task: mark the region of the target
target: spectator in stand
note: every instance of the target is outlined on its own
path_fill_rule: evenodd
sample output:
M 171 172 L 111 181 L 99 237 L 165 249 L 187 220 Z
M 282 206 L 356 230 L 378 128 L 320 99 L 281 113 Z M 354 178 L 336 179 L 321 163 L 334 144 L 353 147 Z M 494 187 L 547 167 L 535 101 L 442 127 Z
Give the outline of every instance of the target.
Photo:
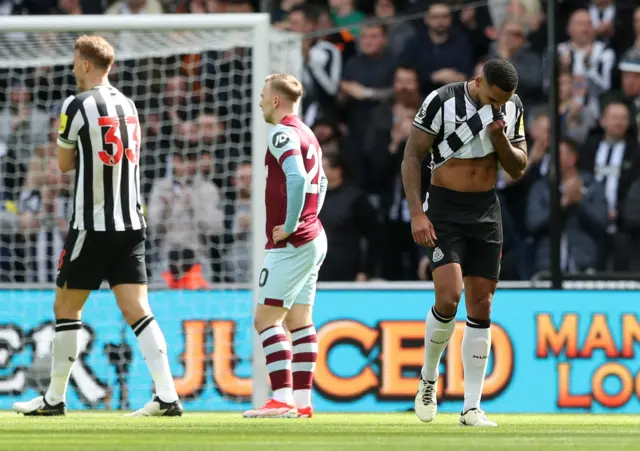
M 379 25 L 366 25 L 362 27 L 359 41 L 361 53 L 350 59 L 346 65 L 343 80 L 340 85 L 341 97 L 345 108 L 347 127 L 349 131 L 347 149 L 359 155 L 355 160 L 366 166 L 370 156 L 363 152 L 362 143 L 370 125 L 370 114 L 376 106 L 390 99 L 393 95 L 392 83 L 396 65 L 396 57 L 387 48 L 386 26 Z
M 72 180 L 70 174 L 62 174 L 58 168 L 57 155 L 57 133 L 60 123 L 57 118 L 50 121 L 50 139 L 47 144 L 36 149 L 29 162 L 29 167 L 24 185 L 20 194 L 19 205 L 21 230 L 24 234 L 24 244 L 19 248 L 25 252 L 27 280 L 35 282 L 52 283 L 56 278 L 57 260 L 63 246 L 69 227 L 69 220 L 72 209 Z
M 342 71 L 342 56 L 340 50 L 333 44 L 324 40 L 315 38 L 303 40 L 303 55 L 305 59 L 305 66 L 302 81 L 304 89 L 304 95 L 302 103 L 302 109 L 304 113 L 304 120 L 307 125 L 312 126 L 316 118 L 321 115 L 337 115 L 337 107 L 335 98 L 338 93 Z M 291 9 L 289 16 L 289 22 L 290 30 L 299 33 L 311 33 L 317 29 L 320 15 L 320 10 L 312 5 L 302 4 Z
M 379 103 L 368 116 L 368 126 L 362 142 L 363 153 L 368 157 L 360 165 L 372 180 L 370 192 L 381 195 L 383 199 L 383 210 L 385 206 L 384 197 L 395 189 L 399 175 L 399 166 L 407 137 L 411 126 L 411 121 L 407 119 L 414 116 L 423 100 L 417 72 L 413 67 L 398 66 L 394 74 L 392 98 L 387 101 Z
M 468 0 L 450 0 L 450 5 L 461 7 L 455 17 L 467 35 L 472 48 L 473 59 L 476 60 L 487 54 L 491 40 L 495 38 L 495 32 L 492 23 L 492 19 L 487 6 L 466 6 Z
M 562 134 L 573 139 L 580 144 L 584 143 L 590 131 L 596 124 L 596 119 L 591 109 L 586 109 L 581 97 L 573 96 L 574 84 L 572 74 L 565 72 L 560 74 L 558 78 L 559 92 L 559 109 L 558 113 L 560 117 Z
M 490 45 L 489 53 L 485 59 L 500 58 L 510 61 L 518 71 L 519 79 L 517 93 L 520 97 L 523 104 L 530 110 L 538 104 L 544 103 L 542 99 L 542 84 L 543 76 L 541 62 L 541 57 L 530 48 L 524 23 L 517 19 L 507 18 L 503 23 L 496 41 Z
M 173 176 L 157 180 L 153 186 L 148 210 L 149 228 L 161 242 L 164 253 L 169 259 L 169 270 L 162 275 L 170 288 L 202 288 L 208 285 L 203 277 L 201 260 L 205 252 L 200 243 L 203 236 L 214 235 L 221 235 L 223 231 L 223 214 L 220 208 L 220 199 L 218 190 L 213 183 L 203 179 L 199 174 L 195 174 L 195 161 L 185 161 L 183 154 L 175 152 L 172 158 Z
M 159 0 L 121 0 L 114 3 L 106 10 L 105 14 L 120 14 L 124 15 L 137 14 L 159 14 L 164 13 L 162 2 Z
M 620 54 L 633 44 L 633 10 L 627 7 L 621 1 L 617 5 L 615 0 L 592 0 L 588 6 L 588 10 L 594 30 L 595 38 L 606 44 L 616 52 L 616 54 Z
M 640 177 L 640 145 L 629 127 L 630 123 L 629 110 L 625 104 L 612 102 L 605 107 L 601 121 L 601 126 L 604 133 L 593 134 L 581 150 L 578 164 L 581 170 L 595 174 L 595 180 L 603 185 L 607 201 L 609 224 L 608 231 L 610 238 L 604 249 L 613 249 L 613 237 L 623 220 L 620 216 L 620 208 L 624 203 L 628 194 L 631 184 Z
M 339 32 L 330 32 L 323 38 L 328 42 L 334 44 L 341 51 L 343 62 L 345 62 L 354 55 L 356 54 L 357 50 L 356 40 L 353 34 L 346 28 L 342 28 Z M 336 25 L 333 20 L 330 10 L 326 7 L 318 6 L 319 16 L 316 31 L 331 30 L 335 29 Z
M 614 237 L 615 243 L 614 270 L 619 271 L 632 271 L 636 272 L 640 271 L 640 201 L 640 179 L 636 179 L 629 190 L 626 200 L 622 206 L 620 215 L 622 219 L 618 233 Z
M 0 171 L 4 179 L 4 190 L 11 199 L 16 200 L 19 189 L 22 185 L 26 166 L 35 148 L 45 145 L 48 141 L 50 126 L 50 118 L 45 112 L 36 107 L 32 101 L 32 94 L 23 81 L 14 79 L 9 88 L 9 101 L 0 112 L 0 163 L 2 167 Z
M 635 10 L 633 14 L 633 23 L 634 37 L 634 41 L 631 48 L 640 49 L 640 6 L 638 6 Z
M 616 101 L 625 103 L 629 109 L 631 118 L 631 127 L 638 133 L 638 140 L 640 143 L 640 47 L 630 49 L 623 57 L 620 62 L 618 67 L 621 73 L 621 91 L 610 91 L 604 94 L 601 99 L 602 109 L 610 102 Z
M 435 2 L 429 5 L 425 19 L 426 28 L 422 26 L 416 36 L 409 40 L 406 48 L 401 57 L 401 64 L 405 66 L 412 66 L 416 68 L 420 76 L 422 92 L 429 92 L 448 83 L 464 81 L 472 74 L 473 64 L 471 49 L 466 35 L 460 30 L 452 26 L 452 16 L 450 7 L 444 2 Z
M 409 23 L 402 21 L 394 21 L 394 22 L 387 24 L 387 34 L 388 46 L 391 51 L 399 55 L 403 50 L 408 42 L 416 33 L 414 28 Z M 396 16 L 398 0 L 376 0 L 375 5 L 375 17 L 379 19 L 392 19 Z
M 339 27 L 348 27 L 350 32 L 357 36 L 359 33 L 359 27 L 357 26 L 349 27 L 352 25 L 358 25 L 366 19 L 366 15 L 356 9 L 355 0 L 327 0 L 332 13 L 334 23 Z
M 562 70 L 570 72 L 574 79 L 574 96 L 580 97 L 585 105 L 592 110 L 595 115 L 599 115 L 599 95 L 612 88 L 612 72 L 616 58 L 614 52 L 603 43 L 595 40 L 595 33 L 588 10 L 580 9 L 572 13 L 568 27 L 569 41 L 559 44 L 558 49 Z
M 604 189 L 591 173 L 579 172 L 577 167 L 578 153 L 576 143 L 569 139 L 563 139 L 560 145 L 561 205 L 563 212 L 563 227 L 561 245 L 561 265 L 563 272 L 574 273 L 597 270 L 603 260 L 601 253 L 608 223 L 607 202 Z M 544 271 L 549 269 L 550 259 L 550 193 L 547 179 L 541 179 L 533 185 L 528 200 L 526 219 L 529 230 L 536 240 L 535 261 L 535 271 Z
M 381 243 L 382 277 L 387 280 L 416 280 L 419 251 L 413 242 L 411 232 L 410 217 L 402 183 L 400 168 L 405 145 L 412 127 L 413 119 L 423 99 L 419 89 L 419 80 L 416 72 L 413 68 L 399 67 L 396 71 L 394 79 L 394 99 L 377 107 L 370 116 L 371 129 L 367 138 L 371 143 L 371 172 L 375 177 L 375 193 L 380 196 L 380 213 L 382 217 L 382 234 L 385 238 Z M 430 185 L 429 158 L 424 160 L 422 173 L 423 177 L 423 196 Z
M 528 162 L 525 174 L 525 177 L 533 177 L 532 182 L 547 176 L 549 172 L 550 156 L 548 152 L 550 135 L 550 119 L 548 113 L 545 111 L 537 114 L 532 122 L 532 126 L 527 134 L 528 148 Z
M 319 281 L 366 281 L 375 273 L 377 262 L 375 255 L 377 250 L 378 224 L 376 213 L 367 198 L 365 193 L 345 179 L 345 166 L 339 153 L 331 153 L 323 155 L 323 167 L 328 180 L 328 189 L 324 205 L 319 215 L 328 237 L 328 249 L 326 259 L 320 270 Z
M 251 200 L 252 178 L 252 163 L 248 161 L 240 164 L 237 169 L 234 179 L 234 183 L 237 191 L 237 198 L 235 202 L 235 213 L 232 222 L 233 243 L 230 247 L 225 257 L 225 270 L 232 282 L 239 283 L 246 283 L 251 281 L 252 267 L 251 268 L 252 256 L 251 247 L 252 209 Z
M 255 12 L 255 7 L 252 0 L 226 0 L 224 11 L 226 13 L 244 13 L 246 14 Z
M 161 125 L 161 135 L 164 137 L 174 137 L 180 139 L 186 139 L 197 134 L 197 125 L 195 121 L 198 115 L 199 109 L 199 105 L 193 103 L 187 96 L 187 81 L 185 77 L 181 75 L 175 75 L 167 78 L 165 84 L 163 102 Z
M 278 5 L 275 9 L 271 11 L 271 20 L 274 25 L 278 28 L 288 28 L 287 18 L 292 8 L 305 3 L 305 0 L 281 0 Z

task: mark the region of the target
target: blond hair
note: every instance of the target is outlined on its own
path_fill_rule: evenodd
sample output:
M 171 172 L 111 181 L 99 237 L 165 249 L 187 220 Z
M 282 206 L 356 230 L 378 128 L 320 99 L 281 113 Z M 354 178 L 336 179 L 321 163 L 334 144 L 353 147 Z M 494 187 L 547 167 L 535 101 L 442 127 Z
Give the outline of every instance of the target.
M 97 69 L 108 69 L 113 65 L 115 58 L 114 49 L 105 39 L 99 36 L 93 36 L 83 35 L 78 38 L 75 43 L 75 49 L 83 59 L 85 59 L 92 63 Z
M 299 81 L 292 75 L 279 73 L 277 74 L 272 74 L 266 77 L 265 84 L 270 82 L 270 88 L 282 94 L 287 99 L 296 104 L 302 97 L 304 93 L 303 87 L 300 81 Z

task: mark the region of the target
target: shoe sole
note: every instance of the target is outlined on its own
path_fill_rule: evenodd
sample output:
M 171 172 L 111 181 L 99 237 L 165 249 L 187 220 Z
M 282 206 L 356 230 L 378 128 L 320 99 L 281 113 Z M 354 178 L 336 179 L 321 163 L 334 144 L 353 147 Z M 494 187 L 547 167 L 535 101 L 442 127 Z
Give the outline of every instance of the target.
M 66 412 L 55 411 L 47 412 L 25 412 L 27 413 L 15 411 L 17 412 L 15 413 L 22 414 L 26 417 L 26 416 L 41 417 L 66 416 Z
M 477 425 L 467 424 L 460 421 L 459 421 L 458 425 L 461 427 L 468 427 L 473 428 L 471 427 L 482 428 L 488 428 L 497 427 L 497 423 L 496 425 Z
M 250 419 L 291 419 L 298 418 L 298 414 L 293 412 L 282 413 L 284 414 L 274 415 L 265 416 L 257 415 L 247 415 L 243 414 L 243 418 Z

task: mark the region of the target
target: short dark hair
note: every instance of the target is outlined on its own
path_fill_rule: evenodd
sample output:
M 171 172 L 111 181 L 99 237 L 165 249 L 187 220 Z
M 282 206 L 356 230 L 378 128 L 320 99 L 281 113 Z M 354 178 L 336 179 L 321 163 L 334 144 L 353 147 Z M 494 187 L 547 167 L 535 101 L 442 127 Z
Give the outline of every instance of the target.
M 509 62 L 502 59 L 491 59 L 484 64 L 483 71 L 483 75 L 489 86 L 496 86 L 503 91 L 508 92 L 515 91 L 518 85 L 519 78 L 516 68 Z
M 344 163 L 344 158 L 342 154 L 338 151 L 336 152 L 328 152 L 323 154 L 323 158 L 327 160 L 329 167 L 334 168 L 344 169 L 345 164 Z
M 296 12 L 301 12 L 306 20 L 314 24 L 317 24 L 323 12 L 322 8 L 313 4 L 303 3 L 293 7 L 289 12 L 289 14 Z
M 577 153 L 579 148 L 579 144 L 578 141 L 571 137 L 567 136 L 562 136 L 559 141 L 559 145 L 565 144 L 573 153 Z
M 386 24 L 382 23 L 377 23 L 373 22 L 375 23 L 364 23 L 361 25 L 361 29 L 366 28 L 379 28 L 384 36 L 388 36 L 388 27 Z

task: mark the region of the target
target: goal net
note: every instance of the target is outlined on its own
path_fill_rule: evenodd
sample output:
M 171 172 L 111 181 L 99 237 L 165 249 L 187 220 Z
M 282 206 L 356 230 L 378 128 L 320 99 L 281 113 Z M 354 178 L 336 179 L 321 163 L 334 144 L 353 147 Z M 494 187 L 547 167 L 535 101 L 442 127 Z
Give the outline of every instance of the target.
M 167 338 L 171 365 L 179 393 L 190 410 L 237 410 L 249 406 L 252 393 L 252 329 L 254 265 L 262 253 L 264 214 L 264 153 L 266 128 L 258 107 L 261 84 L 269 72 L 288 72 L 300 77 L 302 69 L 300 37 L 269 28 L 268 15 L 235 15 L 97 16 L 71 17 L 13 17 L 0 21 L 0 183 L 2 196 L 0 214 L 0 280 L 3 300 L 0 306 L 0 409 L 9 409 L 14 401 L 33 397 L 48 387 L 53 330 L 53 284 L 72 209 L 74 174 L 64 175 L 57 169 L 56 146 L 59 110 L 64 99 L 77 91 L 71 65 L 77 35 L 96 33 L 108 39 L 116 50 L 116 62 L 110 74 L 110 82 L 137 103 L 143 135 L 140 163 L 141 189 L 148 226 L 147 259 L 152 310 Z M 69 408 L 127 409 L 144 405 L 153 393 L 152 383 L 134 336 L 119 313 L 111 293 L 102 291 L 92 294 L 83 313 L 82 353 L 74 368 L 68 395 Z M 264 398 L 267 388 L 266 379 L 258 381 Z

